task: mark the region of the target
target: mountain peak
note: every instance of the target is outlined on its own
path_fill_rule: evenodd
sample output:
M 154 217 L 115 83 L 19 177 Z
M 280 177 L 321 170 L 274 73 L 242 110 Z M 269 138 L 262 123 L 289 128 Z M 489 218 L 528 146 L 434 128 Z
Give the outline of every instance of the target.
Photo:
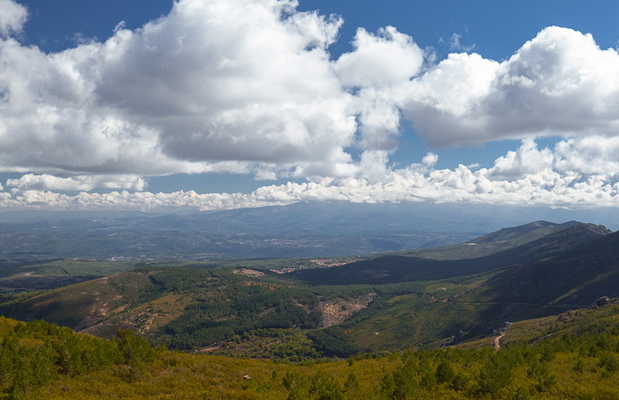
M 523 243 L 528 241 L 537 239 L 555 231 L 558 224 L 546 221 L 536 221 L 523 225 L 501 229 L 501 230 L 488 234 L 474 240 L 476 242 L 481 243 L 502 242 L 504 241 L 518 239 L 523 241 Z
M 581 229 L 585 229 L 597 234 L 606 235 L 612 233 L 610 229 L 603 225 L 594 224 L 590 223 L 585 223 L 577 221 L 569 221 L 559 225 L 568 229 L 575 229 L 573 228 Z

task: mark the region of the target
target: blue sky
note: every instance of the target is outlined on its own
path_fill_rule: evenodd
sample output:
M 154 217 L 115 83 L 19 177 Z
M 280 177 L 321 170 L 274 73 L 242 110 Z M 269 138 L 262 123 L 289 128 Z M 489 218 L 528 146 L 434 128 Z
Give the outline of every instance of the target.
M 575 0 L 562 0 L 503 2 L 484 0 L 465 3 L 459 0 L 424 2 L 394 0 L 379 3 L 367 0 L 353 1 L 308 0 L 300 2 L 300 10 L 318 10 L 325 14 L 335 13 L 342 16 L 345 21 L 334 55 L 350 49 L 350 43 L 357 27 L 364 27 L 371 31 L 387 25 L 392 25 L 409 34 L 422 46 L 434 46 L 443 56 L 449 50 L 447 45 L 441 42 L 441 38 L 447 41 L 454 32 L 460 34 L 465 45 L 477 45 L 475 50 L 490 58 L 501 59 L 508 57 L 519 47 L 543 28 L 552 25 L 566 26 L 587 33 L 592 33 L 601 47 L 616 47 L 619 40 L 619 26 L 616 19 L 619 14 L 619 3 L 610 0 L 587 3 Z M 172 2 L 168 0 L 154 0 L 132 4 L 122 0 L 111 0 L 104 2 L 92 0 L 63 0 L 59 2 L 44 2 L 33 0 L 19 2 L 29 8 L 30 18 L 25 28 L 24 37 L 26 43 L 34 44 L 48 51 L 58 51 L 75 44 L 75 35 L 79 33 L 85 37 L 105 39 L 112 35 L 113 28 L 121 21 L 125 21 L 128 28 L 138 28 L 148 21 L 165 15 L 170 11 Z
M 268 130 L 274 125 L 287 123 L 297 126 L 309 127 L 310 144 L 322 139 L 330 124 L 321 125 L 302 116 L 300 121 L 270 121 L 263 131 L 257 128 L 255 132 L 246 126 L 238 127 L 236 121 L 230 129 L 242 129 L 234 140 L 223 139 L 209 131 L 210 127 L 221 124 L 221 119 L 206 118 L 201 122 L 193 121 L 194 114 L 174 115 L 164 121 L 154 121 L 152 110 L 165 113 L 167 109 L 190 107 L 208 113 L 210 101 L 214 102 L 226 118 L 232 110 L 238 118 L 240 108 L 225 108 L 236 99 L 245 103 L 246 99 L 227 98 L 224 103 L 211 88 L 220 86 L 217 81 L 211 82 L 208 93 L 195 93 L 195 98 L 203 103 L 183 104 L 183 93 L 163 93 L 177 100 L 173 105 L 172 100 L 148 105 L 151 109 L 145 110 L 143 105 L 136 105 L 132 114 L 131 105 L 122 110 L 122 119 L 115 110 L 111 113 L 110 108 L 121 107 L 142 89 L 136 86 L 135 91 L 122 93 L 122 88 L 108 87 L 97 81 L 90 97 L 79 94 L 71 105 L 54 99 L 62 98 L 63 94 L 51 93 L 45 101 L 63 116 L 63 107 L 72 108 L 81 101 L 89 103 L 97 102 L 96 110 L 86 113 L 82 126 L 64 142 L 59 132 L 49 133 L 61 143 L 80 142 L 74 149 L 70 146 L 49 157 L 40 151 L 28 149 L 25 157 L 0 156 L 0 180 L 5 193 L 13 192 L 10 196 L 5 194 L 7 204 L 20 205 L 32 200 L 15 200 L 25 191 L 53 192 L 74 198 L 61 202 L 65 205 L 84 202 L 84 198 L 75 199 L 76 193 L 104 194 L 120 190 L 155 193 L 194 190 L 200 194 L 225 193 L 254 194 L 253 200 L 245 197 L 241 204 L 280 202 L 288 198 L 296 198 L 299 188 L 283 189 L 287 182 L 297 185 L 305 185 L 309 182 L 321 182 L 320 195 L 314 193 L 308 194 L 309 198 L 321 198 L 325 191 L 336 190 L 335 198 L 348 198 L 347 188 L 367 184 L 370 192 L 376 191 L 375 185 L 394 187 L 388 183 L 410 178 L 412 174 L 419 174 L 427 185 L 414 183 L 421 188 L 414 198 L 435 201 L 446 196 L 439 191 L 453 184 L 455 190 L 464 192 L 450 197 L 450 201 L 480 201 L 485 202 L 508 201 L 510 188 L 516 186 L 531 191 L 529 200 L 552 206 L 567 206 L 585 203 L 589 206 L 604 206 L 615 205 L 616 175 L 615 166 L 619 161 L 614 159 L 611 151 L 617 144 L 613 141 L 619 119 L 593 106 L 579 105 L 574 99 L 583 97 L 578 90 L 590 90 L 590 95 L 599 98 L 599 92 L 604 91 L 608 103 L 614 101 L 616 94 L 612 89 L 608 94 L 604 88 L 613 88 L 614 82 L 606 84 L 591 74 L 610 75 L 614 72 L 612 62 L 608 71 L 588 71 L 596 68 L 585 62 L 574 71 L 567 71 L 561 63 L 568 63 L 582 50 L 584 60 L 592 54 L 606 60 L 604 50 L 617 48 L 619 41 L 619 26 L 616 22 L 619 15 L 619 3 L 611 1 L 599 1 L 591 4 L 578 1 L 529 1 L 511 2 L 477 1 L 473 2 L 449 1 L 420 2 L 400 1 L 377 2 L 372 1 L 354 1 L 301 0 L 296 8 L 280 16 L 281 20 L 276 25 L 292 16 L 316 11 L 319 16 L 335 15 L 342 18 L 343 24 L 337 27 L 337 32 L 323 50 L 331 64 L 328 78 L 322 71 L 314 76 L 298 69 L 304 69 L 304 63 L 292 66 L 291 78 L 296 72 L 300 81 L 306 76 L 321 85 L 336 76 L 342 83 L 342 88 L 336 93 L 321 92 L 317 94 L 308 89 L 308 99 L 300 95 L 276 100 L 302 110 L 311 106 L 302 102 L 315 96 L 332 96 L 339 105 L 351 101 L 361 105 L 365 111 L 343 111 L 339 114 L 329 108 L 329 118 L 333 118 L 330 125 L 345 124 L 341 118 L 347 115 L 357 120 L 356 128 L 341 126 L 333 136 L 342 135 L 342 140 L 312 150 L 332 154 L 322 159 L 305 151 L 304 145 L 299 148 L 287 141 L 276 155 L 271 149 L 279 143 L 269 143 L 269 149 L 257 151 L 263 135 L 270 138 L 278 135 Z M 198 72 L 209 69 L 207 62 L 220 62 L 226 59 L 234 59 L 237 54 L 226 54 L 220 47 L 218 33 L 225 41 L 229 33 L 209 26 L 210 13 L 222 12 L 233 13 L 239 11 L 232 8 L 222 11 L 208 6 L 222 0 L 184 0 L 175 5 L 179 11 L 178 20 L 192 17 L 179 12 L 194 6 L 202 18 L 200 27 L 184 32 L 182 26 L 173 25 L 173 18 L 168 15 L 173 6 L 170 0 L 155 0 L 137 3 L 115 0 L 103 2 L 91 0 L 64 0 L 59 2 L 23 1 L 2 0 L 0 6 L 7 10 L 17 4 L 27 12 L 27 19 L 14 21 L 7 24 L 5 40 L 16 40 L 24 53 L 27 48 L 36 48 L 42 57 L 53 58 L 71 48 L 85 49 L 90 43 L 98 46 L 121 35 L 123 31 L 133 33 L 133 39 L 125 39 L 133 46 L 139 46 L 129 40 L 136 41 L 142 25 L 160 18 L 167 33 L 157 36 L 153 34 L 148 41 L 161 40 L 161 51 L 173 51 L 166 42 L 181 39 L 208 42 L 198 56 L 205 60 L 202 66 L 199 58 L 178 59 L 179 66 L 171 66 L 168 73 L 145 75 L 143 84 L 147 87 L 170 87 L 179 82 L 165 82 L 168 78 L 184 68 L 192 68 L 198 82 L 201 76 Z M 79 151 L 89 152 L 88 145 L 94 143 L 88 132 L 80 130 L 102 116 L 109 118 L 112 113 L 115 121 L 122 120 L 128 130 L 153 129 L 154 140 L 164 153 L 144 157 L 144 162 L 135 161 L 135 154 L 131 155 L 133 161 L 118 161 L 119 167 L 112 166 L 112 160 L 124 160 L 125 154 L 102 154 L 102 163 L 88 162 L 88 158 Z M 462 69 L 473 78 L 468 85 L 477 85 L 476 68 L 490 68 L 495 83 L 489 83 L 495 91 L 479 98 L 474 95 L 466 107 L 489 107 L 479 113 L 475 110 L 466 115 L 457 110 L 461 105 L 450 103 L 449 92 L 440 92 L 428 83 L 447 66 L 444 62 L 450 53 L 463 54 Z M 411 73 L 408 77 L 399 71 L 391 70 L 389 63 L 398 64 L 399 60 L 395 59 L 385 62 L 387 55 L 382 60 L 385 71 L 383 77 L 393 72 L 400 81 L 390 81 L 388 89 L 382 82 L 376 87 L 376 77 L 361 73 L 368 82 L 349 84 L 345 75 L 382 67 L 372 60 L 370 66 L 361 65 L 369 59 L 356 57 L 363 52 L 354 42 L 359 28 L 363 28 L 370 43 L 386 43 L 398 52 L 385 55 L 402 54 L 402 65 L 409 61 Z M 492 63 L 519 71 L 531 67 L 539 79 L 566 81 L 588 77 L 599 87 L 583 81 L 582 87 L 556 95 L 558 86 L 540 87 L 538 92 L 530 93 L 528 87 L 515 95 L 512 89 L 496 88 L 500 79 L 513 79 L 514 75 L 491 66 Z M 140 65 L 139 50 L 125 54 L 127 63 L 110 67 L 110 76 L 136 81 L 140 74 L 129 69 Z M 72 59 L 72 69 L 84 74 L 76 82 L 88 82 L 102 77 L 91 72 L 97 69 L 96 63 L 103 59 L 93 55 L 89 65 L 82 59 Z M 19 126 L 34 136 L 23 143 L 46 143 L 41 134 L 32 132 L 36 124 L 24 117 Z M 591 116 L 591 123 L 562 121 L 561 110 L 573 107 L 571 114 Z M 528 41 L 533 41 L 537 49 L 511 65 L 507 62 Z M 379 127 L 362 123 L 364 117 L 382 120 L 392 117 L 394 112 L 399 115 L 395 128 L 387 122 Z M 255 60 L 235 60 L 241 63 L 268 64 L 269 59 L 260 60 L 260 48 L 243 53 L 243 57 L 256 57 Z M 0 141 L 0 153 L 25 152 L 11 140 Z M 411 189 L 405 185 L 397 193 L 387 193 L 378 200 L 371 197 L 370 201 L 400 200 L 402 191 Z M 377 99 L 387 100 L 389 110 L 367 110 L 376 104 Z M 255 195 L 255 191 L 264 186 L 273 188 L 265 199 Z M 452 95 L 463 98 L 477 91 L 480 87 L 471 86 L 470 90 L 465 86 L 462 93 Z M 280 84 L 291 91 L 296 90 L 293 77 L 290 82 L 273 82 L 274 87 Z M 351 65 L 339 62 L 346 53 L 358 58 Z M 18 60 L 7 67 L 6 76 L 17 73 Z M 63 163 L 62 154 L 81 158 L 76 162 Z M 277 1 L 255 0 L 266 10 Z M 585 34 L 591 34 L 597 50 L 589 48 Z M 546 110 L 526 121 L 532 108 Z M 396 34 L 380 30 L 388 25 L 396 28 Z M 102 146 L 117 147 L 117 142 L 103 144 L 97 143 L 97 152 Z M 122 131 L 116 135 L 131 138 L 137 134 Z M 591 193 L 592 187 L 602 191 L 587 198 L 583 193 Z M 420 104 L 428 101 L 433 104 L 429 109 L 421 109 Z M 569 28 L 563 31 L 549 31 L 550 26 Z M 553 89 L 555 94 L 551 103 L 545 96 Z M 250 101 L 256 108 L 264 105 L 254 98 Z M 365 197 L 355 191 L 349 198 L 359 201 L 358 196 Z M 476 63 L 471 54 L 478 54 L 483 63 Z M 514 116 L 502 119 L 501 115 L 510 114 L 514 103 Z M 48 202 L 46 195 L 39 195 L 36 201 Z M 21 76 L 13 79 L 29 82 L 29 76 Z M 460 163 L 468 167 L 470 172 L 458 170 Z M 233 0 L 230 4 L 246 2 L 251 5 L 251 0 Z M 322 19 L 322 29 L 328 29 L 327 19 Z M 589 162 L 583 154 L 595 158 L 596 162 Z M 423 64 L 416 65 L 415 57 L 421 57 Z M 209 59 L 209 54 L 219 57 L 219 61 Z M 239 82 L 251 76 L 239 75 Z M 161 63 L 165 62 L 166 54 L 161 53 Z M 479 72 L 481 81 L 487 80 L 483 73 Z M 268 82 L 260 82 L 262 88 L 268 87 Z M 548 116 L 548 121 L 543 120 L 545 114 L 558 113 Z M 487 168 L 490 172 L 479 172 L 479 168 Z M 381 60 L 380 55 L 372 53 L 372 57 Z M 431 85 L 443 85 L 435 79 Z M 471 123 L 479 124 L 471 132 Z M 445 116 L 446 112 L 452 112 L 455 117 Z M 220 145 L 224 155 L 215 150 Z M 216 15 L 225 20 L 229 15 Z M 369 130 L 380 131 L 370 134 L 364 132 Z M 543 170 L 547 170 L 543 177 L 538 176 Z M 2 71 L 0 71 L 0 90 L 2 83 Z M 163 161 L 155 165 L 160 155 Z M 99 49 L 102 54 L 111 50 Z M 159 59 L 154 55 L 151 64 Z M 18 90 L 7 88 L 6 93 Z M 293 133 L 285 133 L 286 140 Z M 432 171 L 446 171 L 433 175 Z M 253 21 L 248 10 L 248 21 Z M 255 35 L 260 30 L 247 33 Z M 316 66 L 316 71 L 326 65 Z M 263 116 L 255 121 L 265 121 Z M 235 77 L 227 77 L 226 83 Z M 150 44 L 157 49 L 158 43 Z M 58 68 L 56 63 L 49 68 Z M 175 126 L 170 125 L 173 117 Z M 594 183 L 601 179 L 603 184 Z M 542 71 L 547 65 L 549 71 Z M 598 167 L 600 157 L 604 158 Z M 467 178 L 469 172 L 474 178 Z M 355 185 L 349 182 L 357 179 Z M 584 188 L 584 184 L 594 186 Z

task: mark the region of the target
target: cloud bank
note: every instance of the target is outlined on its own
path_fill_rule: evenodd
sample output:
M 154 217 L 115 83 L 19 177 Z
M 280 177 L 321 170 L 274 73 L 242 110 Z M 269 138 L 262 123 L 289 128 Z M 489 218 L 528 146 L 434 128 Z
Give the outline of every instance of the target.
M 25 46 L 18 40 L 29 12 L 13 0 L 0 0 L 0 172 L 22 172 L 21 178 L 8 180 L 0 189 L 0 207 L 45 206 L 67 208 L 141 208 L 191 207 L 203 209 L 230 208 L 286 203 L 303 200 L 394 201 L 460 201 L 558 205 L 618 205 L 616 194 L 619 157 L 619 55 L 615 49 L 601 49 L 591 35 L 561 27 L 547 27 L 503 61 L 488 59 L 461 45 L 459 36 L 452 37 L 454 53 L 438 62 L 409 35 L 389 25 L 373 33 L 359 27 L 349 51 L 335 58 L 329 47 L 337 41 L 342 17 L 299 11 L 294 0 L 182 0 L 175 2 L 170 13 L 133 31 L 119 25 L 108 40 L 87 42 L 58 53 L 46 53 L 35 46 Z M 507 139 L 524 140 L 521 147 L 498 158 L 490 168 L 435 169 L 438 155 L 429 154 L 418 164 L 394 170 L 389 155 L 398 147 L 402 124 L 412 124 L 416 133 L 433 146 L 462 146 Z M 183 173 L 195 174 L 214 172 L 252 174 L 259 179 L 286 177 L 307 178 L 306 182 L 264 187 L 251 194 L 198 194 L 191 192 L 157 194 L 145 192 L 147 177 Z M 539 149 L 534 138 L 562 137 L 554 147 Z M 99 188 L 113 193 L 88 193 Z
M 116 190 L 144 191 L 146 184 L 142 177 L 131 175 L 118 175 L 108 176 L 104 175 L 90 176 L 75 176 L 64 178 L 48 175 L 26 174 L 17 179 L 8 179 L 5 184 L 9 187 L 19 191 L 32 190 L 43 190 L 68 192 L 91 191 L 98 188 Z
M 524 140 L 520 148 L 497 159 L 491 168 L 479 168 L 461 165 L 454 169 L 436 169 L 437 155 L 429 152 L 421 162 L 397 169 L 385 168 L 379 172 L 381 179 L 372 179 L 371 175 L 367 177 L 323 178 L 303 183 L 264 186 L 251 193 L 222 193 L 200 194 L 190 191 L 163 193 L 116 191 L 108 193 L 95 193 L 61 194 L 46 190 L 29 189 L 27 182 L 45 181 L 49 177 L 38 179 L 34 177 L 9 182 L 13 188 L 8 192 L 0 192 L 0 207 L 17 207 L 74 209 L 114 209 L 150 211 L 177 208 L 190 208 L 204 211 L 289 204 L 301 201 L 346 201 L 359 203 L 422 202 L 450 203 L 455 202 L 562 207 L 615 207 L 619 200 L 619 167 L 611 154 L 613 149 L 619 150 L 619 139 L 598 138 L 595 142 L 587 139 L 561 141 L 552 148 L 540 148 L 530 139 Z M 583 147 L 589 146 L 589 153 L 578 151 Z M 589 158 L 595 159 L 596 163 L 588 162 Z M 55 185 L 67 184 L 64 180 Z M 136 184 L 129 179 L 127 184 Z

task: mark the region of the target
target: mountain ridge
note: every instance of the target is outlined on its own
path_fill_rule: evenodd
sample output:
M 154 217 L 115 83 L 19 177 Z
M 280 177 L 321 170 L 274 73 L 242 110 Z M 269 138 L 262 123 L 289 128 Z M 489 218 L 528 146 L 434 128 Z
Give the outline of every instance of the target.
M 540 225 L 535 223 L 513 228 L 507 228 L 493 234 L 483 236 L 461 245 L 448 248 L 408 253 L 411 255 L 385 255 L 329 269 L 315 269 L 296 272 L 292 275 L 300 280 L 315 284 L 332 284 L 355 283 L 359 284 L 388 283 L 407 281 L 445 279 L 453 277 L 482 273 L 509 266 L 528 263 L 543 257 L 550 257 L 560 253 L 571 246 L 579 246 L 591 240 L 608 235 L 611 231 L 604 227 L 591 224 L 570 222 L 565 224 L 544 223 Z M 461 254 L 470 248 L 477 248 L 477 241 L 491 245 L 483 257 L 471 258 Z M 458 258 L 431 258 L 431 254 L 442 251 L 455 252 L 462 255 Z M 509 244 L 505 239 L 510 238 Z

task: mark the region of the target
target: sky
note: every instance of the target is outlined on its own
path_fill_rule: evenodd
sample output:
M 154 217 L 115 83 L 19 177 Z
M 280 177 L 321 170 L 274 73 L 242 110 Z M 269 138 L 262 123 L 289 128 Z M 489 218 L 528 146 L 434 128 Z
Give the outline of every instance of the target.
M 0 0 L 0 210 L 25 208 L 138 210 L 183 209 L 213 210 L 331 200 L 372 203 L 409 201 L 499 204 L 579 208 L 618 207 L 619 201 L 619 54 L 619 3 L 612 1 L 585 2 L 560 0 L 507 2 L 446 0 L 430 2 L 393 1 L 259 0 L 151 0 L 147 2 L 64 0 L 54 2 Z

